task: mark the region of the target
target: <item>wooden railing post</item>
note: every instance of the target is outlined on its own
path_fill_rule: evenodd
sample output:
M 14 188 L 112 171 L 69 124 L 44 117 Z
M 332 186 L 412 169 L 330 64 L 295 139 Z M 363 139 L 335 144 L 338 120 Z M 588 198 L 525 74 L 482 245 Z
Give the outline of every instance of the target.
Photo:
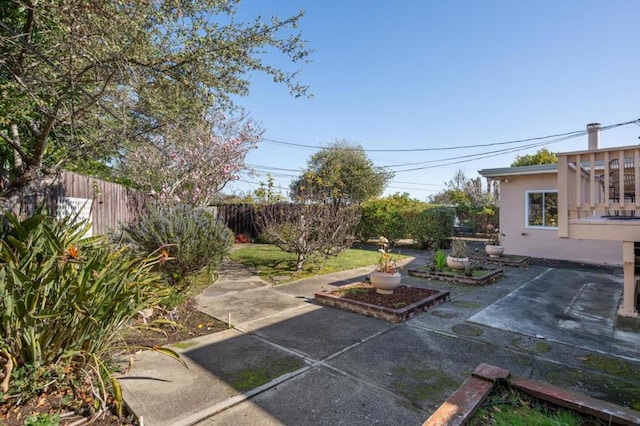
M 558 186 L 558 234 L 560 238 L 568 238 L 569 205 L 568 198 L 568 159 L 566 155 L 558 155 L 558 174 L 557 172 Z M 578 174 L 579 172 L 579 165 L 578 167 Z

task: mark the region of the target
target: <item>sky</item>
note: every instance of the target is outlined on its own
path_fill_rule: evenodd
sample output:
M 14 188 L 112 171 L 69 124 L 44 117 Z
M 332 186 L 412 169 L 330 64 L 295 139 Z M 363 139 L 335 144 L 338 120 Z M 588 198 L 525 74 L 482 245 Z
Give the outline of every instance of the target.
M 264 139 L 246 158 L 255 171 L 226 186 L 225 192 L 240 194 L 254 191 L 270 172 L 278 189 L 286 196 L 290 181 L 304 169 L 310 156 L 319 149 L 285 145 L 273 141 L 322 147 L 342 138 L 361 145 L 374 164 L 396 172 L 384 195 L 406 192 L 420 201 L 442 190 L 459 169 L 469 178 L 479 178 L 478 170 L 510 166 L 517 155 L 533 154 L 543 146 L 556 153 L 587 149 L 586 135 L 560 141 L 553 139 L 489 146 L 498 143 L 585 130 L 587 123 L 599 122 L 606 126 L 640 119 L 640 23 L 640 1 L 544 0 L 527 1 L 391 0 L 244 0 L 239 7 L 239 20 L 277 15 L 282 18 L 306 11 L 298 27 L 313 52 L 310 64 L 303 64 L 298 80 L 310 87 L 311 98 L 293 98 L 286 87 L 260 75 L 252 75 L 251 95 L 237 100 L 264 129 Z M 634 123 L 601 132 L 601 148 L 639 144 L 640 126 Z M 265 56 L 266 62 L 292 72 L 299 67 L 281 56 L 270 53 Z M 481 147 L 452 149 L 471 145 L 486 145 Z M 512 152 L 493 152 L 508 149 Z

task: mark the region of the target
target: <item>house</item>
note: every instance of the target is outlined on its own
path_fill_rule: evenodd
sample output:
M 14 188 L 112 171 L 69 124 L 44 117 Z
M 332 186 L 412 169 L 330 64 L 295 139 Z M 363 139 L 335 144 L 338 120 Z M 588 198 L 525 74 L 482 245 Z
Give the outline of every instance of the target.
M 622 265 L 624 273 L 623 301 L 618 312 L 621 317 L 640 318 L 639 275 L 635 272 L 636 250 L 640 253 L 640 146 L 631 146 L 600 149 L 600 123 L 587 124 L 588 150 L 558 154 L 558 164 L 500 168 L 479 170 L 479 175 L 500 182 L 500 230 L 504 235 L 505 253 L 594 264 Z

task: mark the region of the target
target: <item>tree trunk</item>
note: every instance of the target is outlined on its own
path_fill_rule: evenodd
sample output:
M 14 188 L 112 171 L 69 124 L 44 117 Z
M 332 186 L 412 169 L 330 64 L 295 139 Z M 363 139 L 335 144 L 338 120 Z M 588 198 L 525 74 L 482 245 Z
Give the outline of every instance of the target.
M 27 170 L 16 180 L 10 183 L 6 191 L 0 194 L 0 216 L 9 211 L 18 216 L 28 217 L 34 214 L 35 210 L 44 200 L 45 203 L 49 199 L 53 186 L 57 179 L 57 175 L 54 174 L 42 176 L 40 169 L 27 168 Z
M 297 257 L 296 271 L 300 271 L 302 270 L 305 259 L 305 254 L 302 252 L 298 252 Z

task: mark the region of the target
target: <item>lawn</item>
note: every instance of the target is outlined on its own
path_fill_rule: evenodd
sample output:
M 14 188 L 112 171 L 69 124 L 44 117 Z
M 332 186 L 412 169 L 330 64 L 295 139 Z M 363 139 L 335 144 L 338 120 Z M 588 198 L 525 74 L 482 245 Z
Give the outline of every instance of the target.
M 337 256 L 333 256 L 326 259 L 311 258 L 306 261 L 302 271 L 295 272 L 296 255 L 292 253 L 287 253 L 273 245 L 250 245 L 231 252 L 230 258 L 234 261 L 259 269 L 261 278 L 271 282 L 278 283 L 351 269 L 373 265 L 378 261 L 379 253 L 373 250 L 349 249 Z M 393 255 L 393 259 L 403 259 L 409 257 L 404 255 Z

